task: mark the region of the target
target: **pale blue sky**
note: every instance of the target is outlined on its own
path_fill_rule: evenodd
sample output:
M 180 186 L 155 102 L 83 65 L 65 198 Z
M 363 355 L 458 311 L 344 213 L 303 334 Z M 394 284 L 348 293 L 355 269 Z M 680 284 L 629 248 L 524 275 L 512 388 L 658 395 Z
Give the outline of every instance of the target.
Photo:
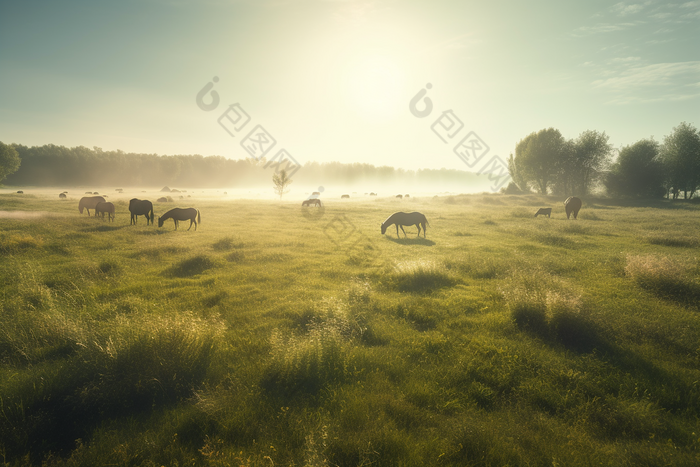
M 518 141 L 531 132 L 552 126 L 571 139 L 586 130 L 605 131 L 616 148 L 653 135 L 659 141 L 683 120 L 700 127 L 700 0 L 675 2 L 535 1 L 264 0 L 26 1 L 0 1 L 0 141 L 28 145 L 54 144 L 164 154 L 221 155 L 238 159 L 247 155 L 239 142 L 255 124 L 265 128 L 297 161 L 363 162 L 408 168 L 468 168 L 430 128 L 443 111 L 452 110 L 464 124 L 463 132 L 474 131 L 490 146 L 489 155 L 509 156 Z M 216 123 L 220 115 L 235 102 L 252 118 L 248 126 L 233 138 Z M 213 112 L 202 111 L 195 103 L 195 95 L 216 75 L 220 104 Z M 434 109 L 429 118 L 415 118 L 407 104 L 428 82 Z

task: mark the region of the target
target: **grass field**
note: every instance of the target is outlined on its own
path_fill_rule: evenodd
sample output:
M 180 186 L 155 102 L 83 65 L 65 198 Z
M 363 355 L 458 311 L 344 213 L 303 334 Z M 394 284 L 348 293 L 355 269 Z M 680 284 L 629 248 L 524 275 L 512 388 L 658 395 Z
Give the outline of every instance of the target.
M 646 203 L 586 198 L 578 220 L 567 220 L 560 199 L 537 196 L 472 195 L 395 199 L 326 200 L 325 212 L 301 211 L 300 201 L 188 199 L 184 202 L 154 203 L 157 215 L 174 206 L 199 208 L 203 221 L 196 232 L 168 221 L 163 227 L 129 224 L 128 195 L 113 199 L 117 212 L 115 223 L 78 214 L 78 196 L 61 202 L 55 195 L 5 194 L 0 196 L 0 450 L 3 465 L 266 466 L 429 466 L 700 466 L 700 204 L 668 200 Z M 424 212 L 430 223 L 426 239 L 415 237 L 415 227 L 407 227 L 408 239 L 397 239 L 394 226 L 382 237 L 378 224 L 398 210 Z M 532 217 L 538 207 L 553 206 L 552 218 Z M 138 193 L 153 200 L 161 195 Z

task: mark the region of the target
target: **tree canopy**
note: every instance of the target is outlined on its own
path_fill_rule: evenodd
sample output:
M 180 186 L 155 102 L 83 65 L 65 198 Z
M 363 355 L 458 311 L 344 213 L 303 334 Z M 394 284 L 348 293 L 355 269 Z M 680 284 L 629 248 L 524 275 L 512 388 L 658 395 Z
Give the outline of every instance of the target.
M 673 193 L 673 197 L 677 198 L 680 192 L 684 192 L 684 198 L 690 199 L 700 185 L 700 135 L 695 127 L 685 122 L 674 128 L 671 134 L 665 137 L 659 156 L 665 168 L 666 182 Z
M 21 161 L 18 153 L 12 145 L 7 145 L 1 142 L 0 143 L 0 183 L 8 176 L 16 172 L 20 168 Z

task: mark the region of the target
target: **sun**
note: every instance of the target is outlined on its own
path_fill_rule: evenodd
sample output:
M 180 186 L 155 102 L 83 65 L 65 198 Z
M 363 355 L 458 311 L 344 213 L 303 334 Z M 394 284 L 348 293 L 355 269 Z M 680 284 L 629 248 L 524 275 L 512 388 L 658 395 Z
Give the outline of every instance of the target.
M 349 106 L 368 120 L 387 120 L 405 109 L 402 103 L 405 97 L 402 93 L 403 89 L 404 77 L 402 72 L 398 65 L 389 57 L 373 56 L 359 60 L 348 67 L 345 79 L 347 92 L 346 98 Z

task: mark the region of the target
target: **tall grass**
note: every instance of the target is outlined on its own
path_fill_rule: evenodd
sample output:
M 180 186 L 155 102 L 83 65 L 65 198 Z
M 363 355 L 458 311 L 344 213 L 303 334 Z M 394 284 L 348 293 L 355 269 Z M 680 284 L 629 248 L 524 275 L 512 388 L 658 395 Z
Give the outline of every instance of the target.
M 57 215 L 0 218 L 0 454 L 5 465 L 340 465 L 697 465 L 700 448 L 696 423 L 700 414 L 700 317 L 696 307 L 698 268 L 693 242 L 675 242 L 674 238 L 695 238 L 700 206 L 685 205 L 680 218 L 671 201 L 630 208 L 613 200 L 588 200 L 578 220 L 532 218 L 534 207 L 561 205 L 556 197 L 461 195 L 452 198 L 411 198 L 411 203 L 432 221 L 427 241 L 388 241 L 375 227 L 397 208 L 395 198 L 326 203 L 328 212 L 341 209 L 364 237 L 352 249 L 329 241 L 324 225 L 300 214 L 297 201 L 226 201 L 192 192 L 192 200 L 208 218 L 207 228 L 189 232 L 130 223 L 125 211 L 128 198 L 151 196 L 125 193 L 113 225 L 78 214 L 76 202 L 28 196 L 18 199 L 0 194 L 4 209 L 44 210 L 50 202 Z M 230 212 L 247 221 L 232 231 Z

